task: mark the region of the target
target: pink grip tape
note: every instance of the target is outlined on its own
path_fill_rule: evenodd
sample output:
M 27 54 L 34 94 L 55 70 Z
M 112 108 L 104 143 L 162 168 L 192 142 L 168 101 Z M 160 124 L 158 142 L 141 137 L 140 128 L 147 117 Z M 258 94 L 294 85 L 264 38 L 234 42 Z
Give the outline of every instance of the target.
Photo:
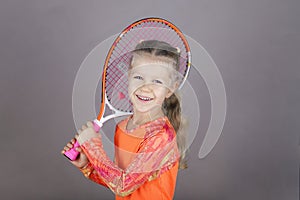
M 79 154 L 78 150 L 77 152 L 76 149 L 76 148 L 80 146 L 77 140 L 74 144 L 73 148 L 65 152 L 64 155 L 69 159 L 73 161 L 76 160 Z

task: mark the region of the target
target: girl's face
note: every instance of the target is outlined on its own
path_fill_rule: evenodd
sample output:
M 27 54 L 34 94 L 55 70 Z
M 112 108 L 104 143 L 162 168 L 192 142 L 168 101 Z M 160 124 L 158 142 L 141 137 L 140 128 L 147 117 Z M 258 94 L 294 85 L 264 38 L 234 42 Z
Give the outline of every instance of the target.
M 134 58 L 131 69 L 129 72 L 129 86 L 128 90 L 135 112 L 140 112 L 145 113 L 157 108 L 161 109 L 162 104 L 165 98 L 167 98 L 171 96 L 175 88 L 174 81 L 172 75 L 175 71 L 172 65 L 169 65 L 165 62 L 159 62 L 154 58 L 146 57 L 142 56 L 138 56 L 138 58 Z

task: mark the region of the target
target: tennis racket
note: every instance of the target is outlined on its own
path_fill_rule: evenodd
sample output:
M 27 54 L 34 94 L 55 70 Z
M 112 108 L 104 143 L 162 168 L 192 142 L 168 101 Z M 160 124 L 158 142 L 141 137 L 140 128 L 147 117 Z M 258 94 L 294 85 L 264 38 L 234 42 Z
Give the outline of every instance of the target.
M 94 129 L 98 132 L 105 122 L 110 119 L 131 114 L 133 110 L 129 95 L 127 91 L 128 87 L 128 80 L 125 78 L 129 68 L 132 53 L 138 43 L 142 40 L 155 40 L 167 42 L 172 46 L 180 49 L 179 72 L 181 76 L 180 84 L 178 89 L 180 89 L 187 77 L 190 68 L 191 60 L 191 55 L 188 43 L 182 32 L 173 24 L 165 19 L 157 18 L 145 18 L 133 23 L 123 30 L 115 40 L 112 45 L 107 55 L 103 69 L 102 80 L 102 90 L 100 110 L 98 115 L 94 122 Z M 64 153 L 71 160 L 75 160 L 78 154 L 74 147 L 78 146 L 77 142 L 72 149 Z M 107 106 L 111 112 L 105 116 Z

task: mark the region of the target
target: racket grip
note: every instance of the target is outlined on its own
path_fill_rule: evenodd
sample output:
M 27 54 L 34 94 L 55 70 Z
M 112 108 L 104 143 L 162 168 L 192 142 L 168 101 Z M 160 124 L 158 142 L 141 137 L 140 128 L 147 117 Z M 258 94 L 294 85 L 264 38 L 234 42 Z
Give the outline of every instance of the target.
M 72 161 L 76 160 L 79 154 L 78 150 L 77 152 L 76 149 L 76 148 L 80 146 L 78 142 L 79 141 L 76 141 L 73 146 L 73 148 L 72 148 L 64 153 L 64 154 L 68 159 Z
M 97 131 L 97 134 L 100 130 L 100 126 L 94 121 L 93 122 L 93 127 L 96 133 Z

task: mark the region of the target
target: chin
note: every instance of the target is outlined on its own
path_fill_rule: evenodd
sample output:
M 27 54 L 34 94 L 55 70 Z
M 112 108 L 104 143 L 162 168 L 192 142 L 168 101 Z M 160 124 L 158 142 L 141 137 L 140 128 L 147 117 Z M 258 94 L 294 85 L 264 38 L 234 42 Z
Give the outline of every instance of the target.
M 149 113 L 154 109 L 149 108 L 151 109 L 147 108 L 142 108 L 136 107 L 135 110 L 135 112 L 143 113 L 144 114 Z

